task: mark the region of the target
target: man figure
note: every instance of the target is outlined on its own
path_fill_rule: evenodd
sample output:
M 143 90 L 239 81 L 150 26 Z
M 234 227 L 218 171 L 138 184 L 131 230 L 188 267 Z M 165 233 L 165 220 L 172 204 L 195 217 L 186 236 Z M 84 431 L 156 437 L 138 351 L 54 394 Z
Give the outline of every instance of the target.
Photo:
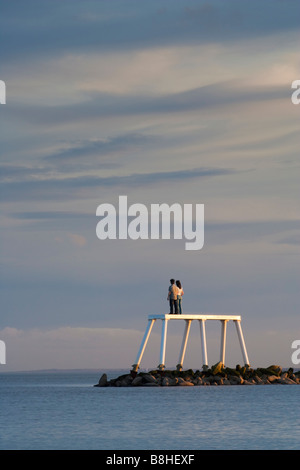
M 169 287 L 167 300 L 169 301 L 170 307 L 170 314 L 174 314 L 174 310 L 175 310 L 175 314 L 178 314 L 178 308 L 177 297 L 178 289 L 175 283 L 175 280 L 173 279 L 170 280 L 171 285 Z

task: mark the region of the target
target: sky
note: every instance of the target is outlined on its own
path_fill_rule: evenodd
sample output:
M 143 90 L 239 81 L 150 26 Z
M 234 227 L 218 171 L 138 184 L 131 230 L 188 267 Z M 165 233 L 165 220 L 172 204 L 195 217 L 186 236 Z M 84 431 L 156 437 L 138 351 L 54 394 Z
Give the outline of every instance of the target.
M 6 344 L 6 364 L 0 364 L 0 372 L 37 369 L 128 368 L 134 363 L 147 323 L 147 315 L 168 313 L 167 292 L 170 278 L 180 279 L 184 287 L 183 313 L 237 314 L 242 316 L 242 325 L 250 363 L 255 367 L 264 367 L 274 363 L 291 368 L 292 342 L 300 338 L 299 299 L 299 107 L 291 102 L 291 83 L 300 78 L 299 43 L 299 3 L 295 0 L 230 0 L 226 1 L 154 0 L 150 2 L 134 0 L 96 1 L 12 0 L 0 3 L 1 58 L 0 79 L 6 83 L 6 104 L 0 105 L 1 159 L 1 219 L 0 223 L 1 277 L 0 340 Z M 127 195 L 129 204 L 204 204 L 204 247 L 197 251 L 186 251 L 184 240 L 98 240 L 96 210 L 100 204 L 109 203 L 118 208 L 119 195 Z M 177 364 L 184 322 L 169 322 L 165 365 L 172 368 Z M 153 368 L 159 364 L 161 323 L 156 321 L 140 367 Z M 199 326 L 193 321 L 184 366 L 199 369 L 202 365 Z M 207 325 L 208 360 L 210 365 L 219 361 L 220 324 L 212 322 Z M 232 367 L 243 362 L 234 326 L 229 323 L 225 363 Z

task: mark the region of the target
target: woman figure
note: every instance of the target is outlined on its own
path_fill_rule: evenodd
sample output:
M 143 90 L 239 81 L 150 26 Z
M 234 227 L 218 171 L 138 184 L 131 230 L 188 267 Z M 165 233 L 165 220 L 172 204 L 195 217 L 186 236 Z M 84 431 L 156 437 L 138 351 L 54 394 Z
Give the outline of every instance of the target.
M 181 303 L 182 297 L 184 294 L 184 292 L 182 288 L 181 283 L 178 279 L 176 282 L 176 285 L 178 289 L 177 297 L 178 305 L 178 314 L 182 314 L 182 310 Z

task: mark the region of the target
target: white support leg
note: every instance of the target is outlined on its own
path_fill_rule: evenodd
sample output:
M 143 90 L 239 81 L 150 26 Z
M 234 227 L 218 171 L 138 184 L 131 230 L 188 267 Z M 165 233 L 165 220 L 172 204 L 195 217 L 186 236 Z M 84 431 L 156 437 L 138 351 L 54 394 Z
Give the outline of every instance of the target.
M 191 324 L 191 320 L 185 320 L 185 328 L 182 342 L 181 349 L 177 366 L 177 370 L 182 370 L 183 363 L 186 350 L 187 343 L 190 329 Z
M 225 364 L 225 357 L 226 339 L 226 334 L 227 324 L 227 320 L 222 320 L 221 322 L 222 326 L 221 337 L 220 356 L 220 361 L 224 366 Z
M 137 355 L 136 362 L 132 367 L 134 372 L 137 372 L 138 369 L 143 355 L 149 338 L 155 319 L 151 319 L 153 320 L 149 320 L 147 325 L 145 333 L 139 350 Z
M 168 319 L 163 319 L 162 322 L 162 327 L 161 344 L 160 357 L 160 361 L 159 366 L 158 366 L 160 370 L 164 370 L 165 366 L 165 357 L 166 345 L 167 331 L 167 327 Z
M 200 321 L 199 319 L 200 327 L 201 342 L 202 348 L 202 353 L 203 367 L 204 369 L 208 367 L 207 351 L 206 340 L 205 321 L 206 320 L 201 319 Z
M 250 365 L 247 353 L 243 335 L 241 325 L 241 321 L 239 320 L 234 320 L 236 327 L 239 340 L 243 356 L 244 362 L 245 365 L 248 366 Z

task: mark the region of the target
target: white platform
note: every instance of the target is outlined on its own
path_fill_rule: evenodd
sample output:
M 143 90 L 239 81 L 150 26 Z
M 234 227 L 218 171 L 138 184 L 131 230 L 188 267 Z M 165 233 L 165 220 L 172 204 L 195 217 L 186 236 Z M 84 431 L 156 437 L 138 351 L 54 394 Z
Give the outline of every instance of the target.
M 228 320 L 226 321 L 232 320 L 241 321 L 241 316 L 239 315 L 228 315 L 214 314 L 216 315 L 208 314 L 164 314 L 162 315 L 150 315 L 149 314 L 148 319 L 157 319 L 164 320 L 162 319 L 183 320 Z
M 235 324 L 245 365 L 249 367 L 249 362 L 241 325 L 241 315 L 227 315 L 199 313 L 195 314 L 171 314 L 149 315 L 147 327 L 139 350 L 137 356 L 135 364 L 133 364 L 133 371 L 137 371 L 139 367 L 153 326 L 157 319 L 162 321 L 161 345 L 160 354 L 160 362 L 158 368 L 162 370 L 165 368 L 165 357 L 167 334 L 167 327 L 170 320 L 185 320 L 185 326 L 181 348 L 177 367 L 178 371 L 182 369 L 189 333 L 192 321 L 199 320 L 202 351 L 203 369 L 207 368 L 208 364 L 206 340 L 206 321 L 210 320 L 221 321 L 220 362 L 225 363 L 226 331 L 228 321 L 233 321 Z

